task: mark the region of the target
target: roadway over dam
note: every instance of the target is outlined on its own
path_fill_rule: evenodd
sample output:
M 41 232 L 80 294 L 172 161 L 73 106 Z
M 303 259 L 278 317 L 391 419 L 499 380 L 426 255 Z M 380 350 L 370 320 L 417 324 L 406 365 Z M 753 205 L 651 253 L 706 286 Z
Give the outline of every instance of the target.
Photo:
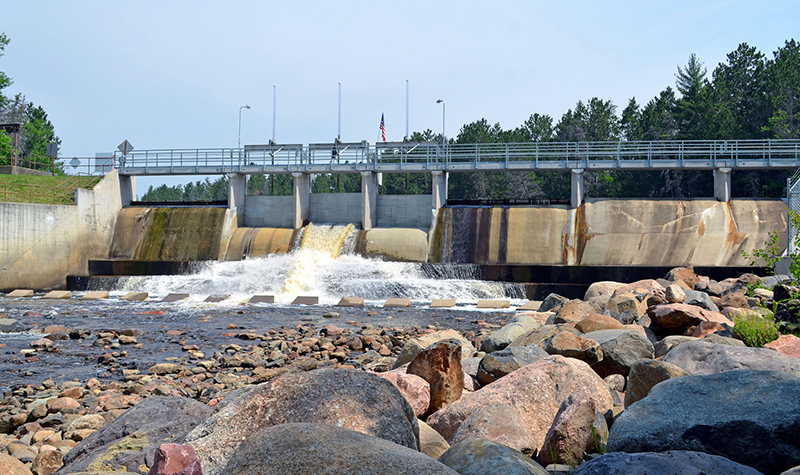
M 123 188 L 131 190 L 130 177 L 152 175 L 205 175 L 226 174 L 229 178 L 229 207 L 237 209 L 240 217 L 246 216 L 246 176 L 254 174 L 293 174 L 293 197 L 291 203 L 285 200 L 275 206 L 280 197 L 272 197 L 264 213 L 283 216 L 292 215 L 292 220 L 268 218 L 257 222 L 261 225 L 281 226 L 298 229 L 314 215 L 330 215 L 345 205 L 341 202 L 324 207 L 316 199 L 317 213 L 309 212 L 311 198 L 310 185 L 313 174 L 359 173 L 363 176 L 360 200 L 360 217 L 349 222 L 359 222 L 364 230 L 372 229 L 378 221 L 378 173 L 431 173 L 433 178 L 430 205 L 416 202 L 421 198 L 407 197 L 405 201 L 416 200 L 410 213 L 418 217 L 406 226 L 419 227 L 421 221 L 430 222 L 430 213 L 420 209 L 427 208 L 435 212 L 447 203 L 447 174 L 451 172 L 567 171 L 571 173 L 571 208 L 578 208 L 584 200 L 584 171 L 589 170 L 711 170 L 714 176 L 714 198 L 724 203 L 731 200 L 731 170 L 788 169 L 800 167 L 800 140 L 720 140 L 714 141 L 572 142 L 485 143 L 463 144 L 428 142 L 382 142 L 372 145 L 365 141 L 348 143 L 285 144 L 247 145 L 243 148 L 141 150 L 126 153 L 116 163 Z M 128 202 L 133 199 L 130 191 Z

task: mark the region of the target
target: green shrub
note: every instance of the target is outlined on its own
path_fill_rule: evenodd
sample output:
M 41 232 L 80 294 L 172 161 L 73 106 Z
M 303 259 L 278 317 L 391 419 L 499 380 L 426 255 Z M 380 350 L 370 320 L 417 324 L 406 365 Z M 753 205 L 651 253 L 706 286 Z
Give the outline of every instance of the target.
M 733 321 L 735 325 L 733 329 L 734 335 L 745 343 L 748 347 L 762 347 L 766 344 L 776 339 L 780 336 L 778 329 L 778 324 L 770 317 L 763 317 L 754 312 L 748 312 L 742 315 L 734 317 Z

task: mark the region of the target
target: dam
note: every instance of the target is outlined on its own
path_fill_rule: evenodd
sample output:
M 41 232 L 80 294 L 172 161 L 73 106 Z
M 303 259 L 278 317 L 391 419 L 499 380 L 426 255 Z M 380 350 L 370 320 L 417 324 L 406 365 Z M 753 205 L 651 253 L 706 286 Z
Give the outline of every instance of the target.
M 787 236 L 787 205 L 782 199 L 731 199 L 730 176 L 732 168 L 795 167 L 799 163 L 796 143 L 777 155 L 749 155 L 743 145 L 719 147 L 713 156 L 685 155 L 653 155 L 651 146 L 633 155 L 593 154 L 591 146 L 576 145 L 573 155 L 548 161 L 545 152 L 528 161 L 506 147 L 503 160 L 476 146 L 470 169 L 447 153 L 431 158 L 430 146 L 404 146 L 394 162 L 367 153 L 363 161 L 332 162 L 328 145 L 328 163 L 323 166 L 298 152 L 299 162 L 270 165 L 253 158 L 259 147 L 246 147 L 247 160 L 220 164 L 198 155 L 165 163 L 158 153 L 129 156 L 92 191 L 79 190 L 75 207 L 0 203 L 0 218 L 4 225 L 0 288 L 65 288 L 67 277 L 164 275 L 160 279 L 129 277 L 121 286 L 197 289 L 226 277 L 250 275 L 250 279 L 229 279 L 232 292 L 270 292 L 285 296 L 315 290 L 326 296 L 358 292 L 372 297 L 454 295 L 470 299 L 498 297 L 531 298 L 531 292 L 512 283 L 535 283 L 584 270 L 596 280 L 635 280 L 637 267 L 664 268 L 693 265 L 715 275 L 748 271 L 742 252 L 761 248 L 772 230 Z M 521 167 L 561 169 L 573 178 L 570 204 L 536 205 L 447 205 L 447 174 L 461 170 L 515 169 Z M 648 162 L 656 169 L 669 165 L 707 169 L 714 175 L 714 197 L 699 199 L 608 199 L 584 196 L 583 170 L 609 166 L 638 166 Z M 215 171 L 229 176 L 228 206 L 155 206 L 134 202 L 136 176 L 168 173 L 170 168 L 176 175 Z M 318 286 L 287 288 L 285 282 L 310 280 L 311 272 L 292 273 L 302 263 L 292 262 L 304 248 L 315 231 L 335 229 L 337 251 L 312 260 L 323 276 Z M 405 172 L 423 163 L 417 172 L 432 174 L 431 195 L 380 195 L 380 173 Z M 292 173 L 292 196 L 245 196 L 248 174 L 270 172 Z M 312 193 L 310 185 L 314 173 L 359 172 L 362 180 L 361 193 Z M 452 283 L 448 291 L 434 282 Z M 182 282 L 170 275 L 184 273 Z M 344 146 L 336 158 L 346 157 Z

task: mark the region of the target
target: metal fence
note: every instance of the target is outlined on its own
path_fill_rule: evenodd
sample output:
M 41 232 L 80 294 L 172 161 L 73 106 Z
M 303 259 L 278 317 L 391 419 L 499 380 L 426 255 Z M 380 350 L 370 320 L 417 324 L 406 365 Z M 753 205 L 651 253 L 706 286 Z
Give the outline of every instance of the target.
M 797 237 L 799 230 L 795 228 L 791 214 L 796 213 L 800 213 L 800 168 L 787 181 L 787 206 L 789 215 L 787 218 L 787 248 L 789 254 L 799 251 L 795 245 L 795 238 Z
M 366 142 L 341 143 L 247 145 L 243 148 L 141 150 L 130 152 L 117 160 L 123 174 L 208 174 L 237 172 L 252 173 L 285 173 L 294 171 L 343 172 L 363 170 L 384 171 L 403 171 L 446 170 L 461 171 L 476 170 L 585 168 L 594 169 L 631 168 L 682 168 L 705 169 L 721 167 L 746 168 L 786 168 L 800 166 L 800 140 L 741 140 L 737 141 L 661 141 L 639 142 L 546 142 L 465 144 L 422 142 L 383 142 L 373 145 Z

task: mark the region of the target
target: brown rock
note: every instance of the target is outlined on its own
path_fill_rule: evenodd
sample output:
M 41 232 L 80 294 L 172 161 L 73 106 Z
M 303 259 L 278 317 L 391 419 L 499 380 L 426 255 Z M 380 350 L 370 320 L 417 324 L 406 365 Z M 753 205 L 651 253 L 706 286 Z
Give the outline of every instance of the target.
M 603 359 L 603 354 L 599 343 L 588 338 L 568 332 L 562 332 L 557 334 L 547 341 L 544 349 L 548 354 L 555 355 L 560 355 L 571 358 L 575 358 L 586 362 L 587 364 L 592 365 Z
M 194 449 L 191 445 L 184 445 L 180 444 L 166 443 L 159 446 L 155 453 L 154 463 L 149 472 L 149 475 L 202 475 L 200 464 Z
M 647 304 L 646 300 L 641 300 L 637 294 L 633 292 L 620 293 L 619 289 L 614 294 L 612 298 L 606 303 L 606 307 L 613 317 L 626 323 L 633 321 L 642 317 L 647 309 Z
M 84 393 L 83 389 L 79 387 L 73 387 L 62 390 L 59 394 L 59 397 L 66 397 L 74 399 L 79 399 L 83 397 Z
M 555 315 L 554 320 L 554 324 L 562 323 L 577 322 L 582 320 L 587 316 L 591 314 L 596 313 L 598 309 L 590 303 L 577 299 L 569 301 L 562 306 Z
M 389 372 L 375 373 L 379 376 L 392 382 L 395 386 L 409 403 L 418 417 L 422 417 L 427 412 L 430 401 L 430 386 L 428 382 L 418 375 L 405 373 L 395 372 L 399 370 L 387 371 Z M 404 372 L 407 368 L 403 367 Z
M 749 308 L 746 296 L 741 292 L 731 292 L 721 297 L 718 304 L 717 304 L 719 308 L 733 307 L 736 308 Z
M 539 453 L 539 462 L 545 466 L 555 463 L 566 464 L 572 466 L 576 466 L 582 461 L 584 453 L 592 437 L 591 427 L 595 419 L 595 401 L 588 393 L 575 393 L 563 401 L 546 436 L 542 449 Z
M 618 295 L 635 292 L 639 290 L 643 290 L 652 294 L 659 294 L 663 296 L 665 291 L 664 287 L 655 280 L 653 279 L 645 279 L 622 286 L 616 289 L 612 295 L 612 297 Z
M 646 397 L 652 387 L 661 382 L 672 378 L 689 375 L 687 372 L 678 366 L 670 363 L 654 360 L 643 360 L 634 364 L 631 368 L 628 378 L 624 404 L 626 408 L 635 402 L 640 400 Z
M 49 450 L 45 451 L 41 451 L 34 459 L 31 467 L 33 472 L 37 475 L 53 475 L 62 465 L 62 461 L 63 457 L 62 453 L 56 450 Z
M 626 285 L 623 283 L 611 281 L 599 281 L 591 284 L 584 295 L 584 300 L 588 301 L 595 298 L 604 297 L 607 301 L 612 295 L 615 290 Z
M 75 413 L 81 407 L 80 403 L 76 400 L 68 397 L 60 397 L 47 402 L 48 413 L 55 413 L 59 412 L 64 413 Z
M 407 373 L 419 375 L 430 384 L 430 402 L 426 414 L 430 414 L 461 398 L 464 386 L 463 372 L 461 364 L 461 343 L 457 340 L 444 340 L 431 345 L 416 356 L 407 369 Z
M 38 443 L 42 442 L 49 437 L 55 434 L 57 432 L 53 429 L 44 429 L 36 431 L 33 435 L 31 439 L 33 443 Z
M 798 358 L 800 358 L 800 338 L 794 335 L 781 335 L 778 339 L 766 344 L 764 347 L 778 352 L 783 355 Z
M 428 424 L 449 440 L 455 435 L 463 421 L 481 407 L 493 404 L 503 404 L 512 406 L 518 410 L 522 421 L 532 430 L 534 442 L 532 446 L 540 448 L 562 401 L 574 393 L 584 391 L 592 395 L 595 400 L 597 409 L 604 413 L 612 409 L 613 403 L 609 391 L 602 380 L 589 365 L 579 360 L 555 355 L 519 369 L 474 393 L 466 394 L 462 398 L 430 416 L 427 420 Z
M 583 333 L 588 333 L 594 331 L 610 329 L 620 329 L 624 328 L 623 324 L 610 316 L 595 313 L 589 315 L 575 325 L 576 329 Z
M 711 322 L 703 321 L 698 324 L 693 330 L 690 336 L 699 338 L 703 338 L 707 335 L 713 333 L 726 330 L 726 329 L 722 324 L 715 322 Z
M 561 327 L 554 325 L 544 325 L 539 328 L 527 334 L 521 336 L 510 343 L 509 347 L 525 346 L 530 344 L 534 344 L 544 348 L 546 340 L 562 331 Z
M 471 414 L 463 421 L 449 442 L 454 445 L 473 436 L 478 437 L 507 446 L 519 451 L 532 451 L 537 449 L 537 440 L 533 432 L 522 418 L 518 409 L 512 405 L 504 404 L 491 404 L 484 407 L 480 407 Z
M 32 475 L 32 472 L 21 462 L 17 459 L 11 456 L 0 454 L 0 475 Z
M 681 280 L 687 285 L 689 289 L 694 289 L 696 285 L 700 280 L 700 279 L 691 267 L 676 267 L 669 271 L 664 279 L 675 282 Z
M 702 321 L 714 322 L 724 324 L 729 326 L 733 326 L 733 322 L 719 312 L 715 312 L 703 309 L 697 306 L 681 303 L 671 303 L 654 306 L 647 309 L 647 313 L 651 320 L 650 328 L 657 332 L 671 334 L 682 334 L 688 326 L 698 325 Z
M 429 346 L 439 341 L 450 339 L 456 339 L 461 343 L 462 359 L 472 357 L 476 351 L 473 345 L 456 330 L 450 329 L 426 334 L 408 341 L 402 349 L 396 360 L 394 367 L 396 368 L 410 362 L 423 350 Z

